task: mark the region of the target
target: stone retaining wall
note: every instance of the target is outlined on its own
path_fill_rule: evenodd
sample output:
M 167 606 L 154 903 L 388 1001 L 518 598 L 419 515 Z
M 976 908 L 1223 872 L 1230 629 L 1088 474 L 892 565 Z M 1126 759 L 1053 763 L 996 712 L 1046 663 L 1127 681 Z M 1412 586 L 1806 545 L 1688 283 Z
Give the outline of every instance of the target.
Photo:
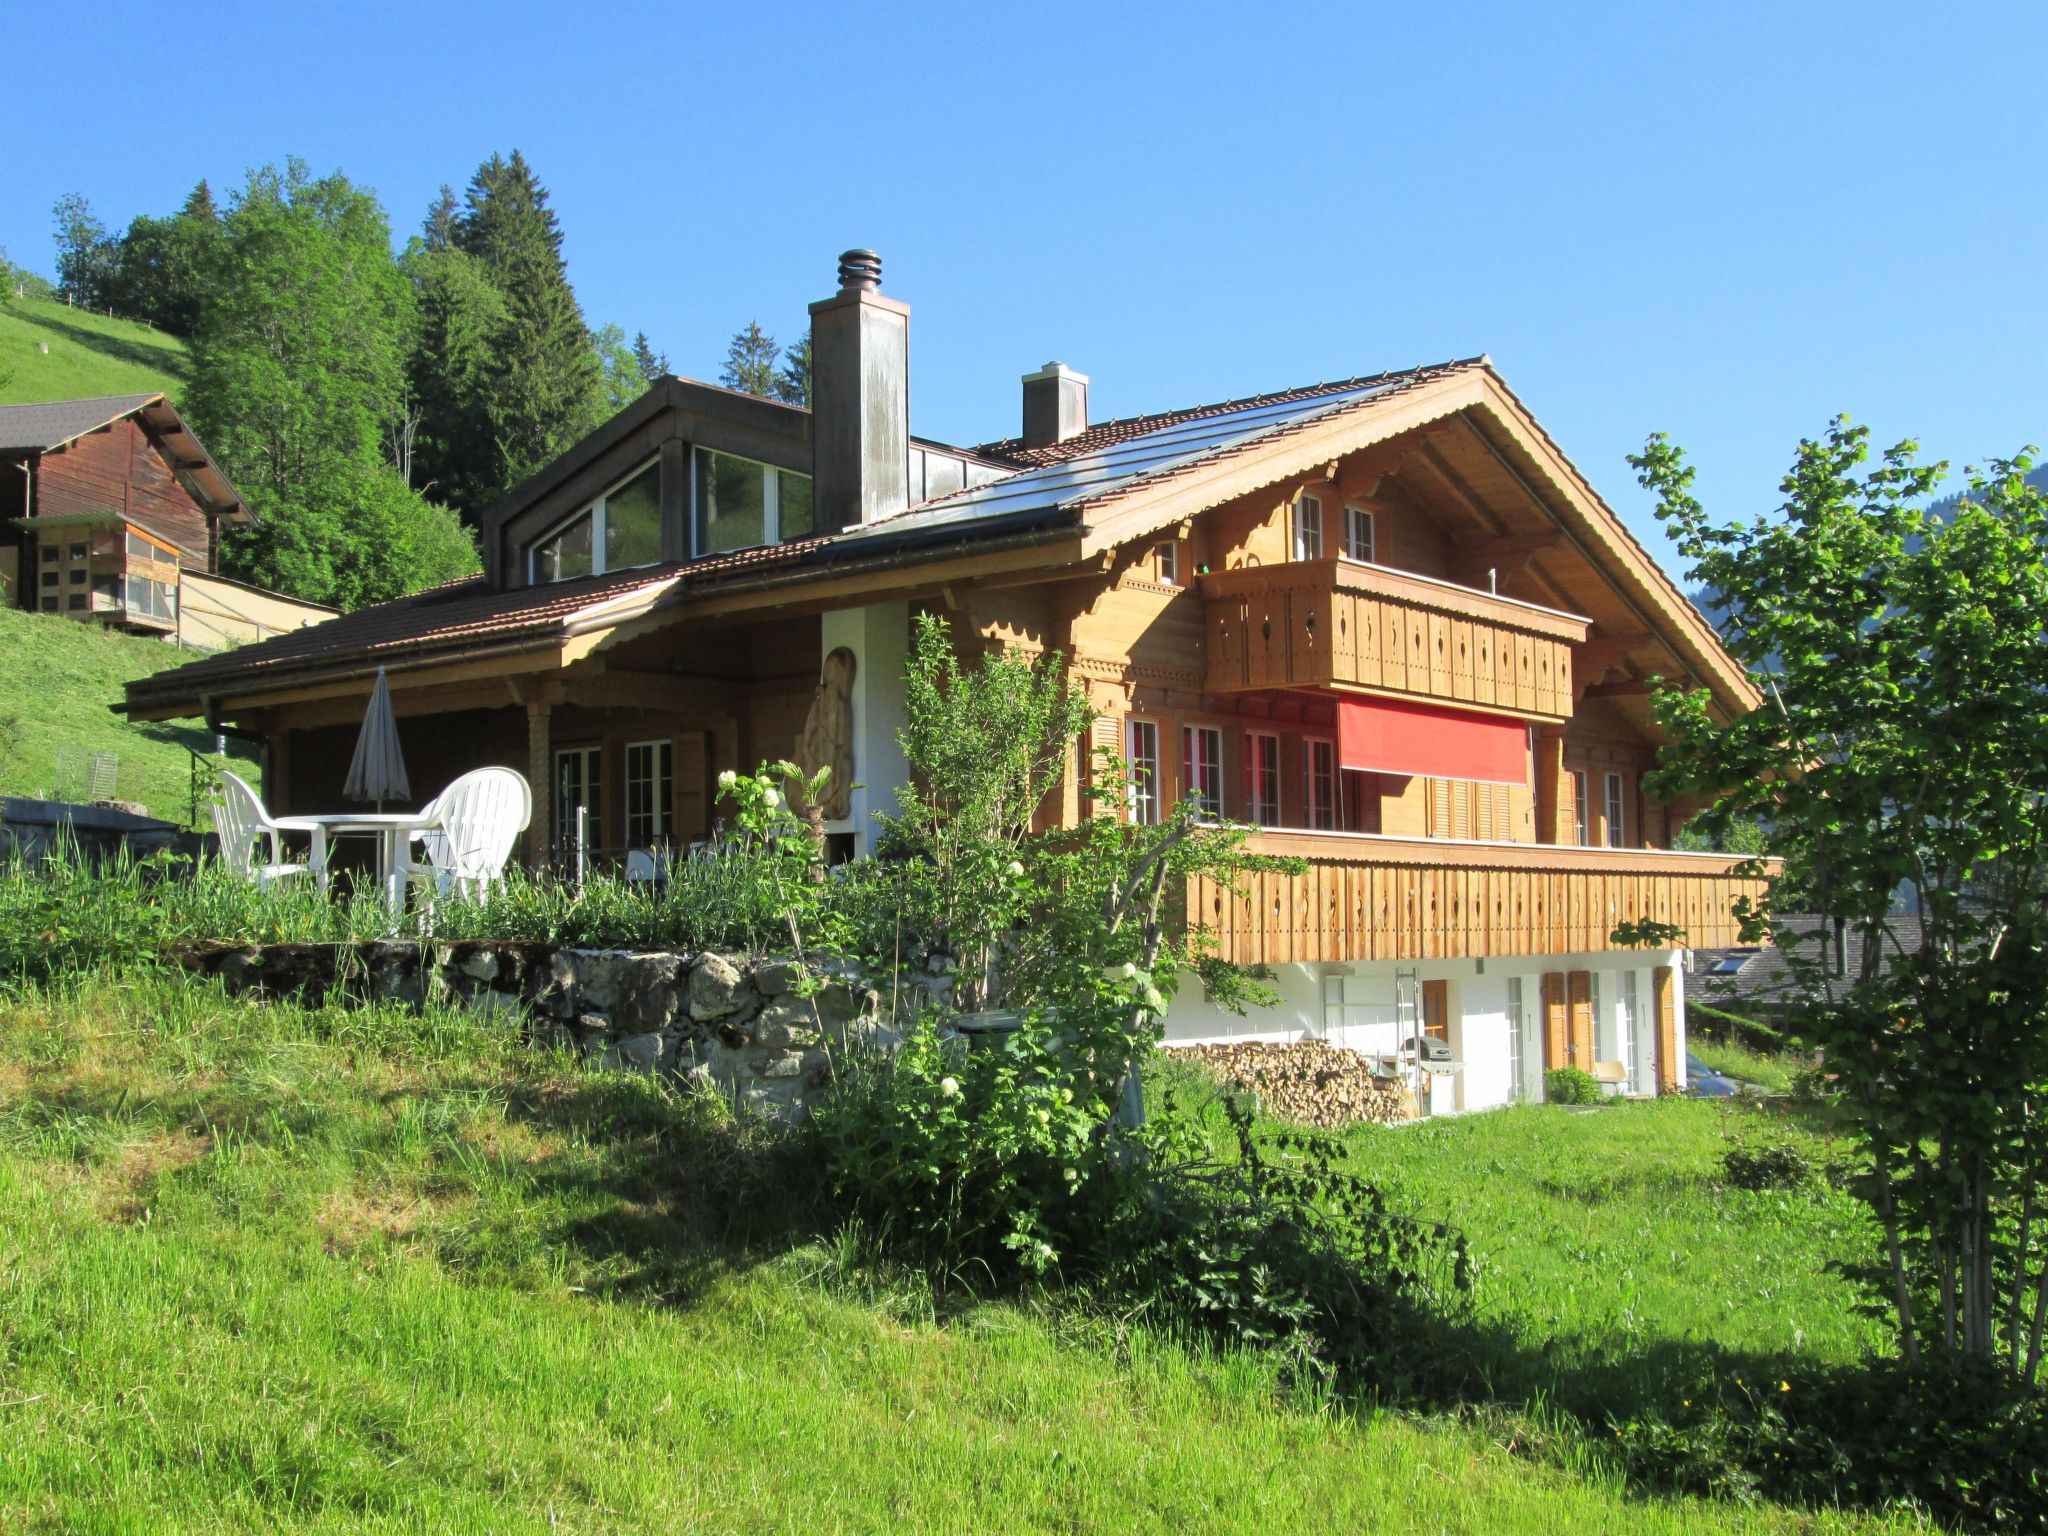
M 391 941 L 346 945 L 185 945 L 173 954 L 189 970 L 218 979 L 233 994 L 460 1006 L 506 1018 L 538 1042 L 569 1046 L 606 1065 L 715 1084 L 742 1112 L 797 1117 L 846 1053 L 889 1045 L 894 1038 L 879 1020 L 877 995 L 847 974 L 827 972 L 814 996 L 799 995 L 799 966 L 785 959 L 706 952 L 698 955 L 574 949 L 519 942 L 420 943 Z

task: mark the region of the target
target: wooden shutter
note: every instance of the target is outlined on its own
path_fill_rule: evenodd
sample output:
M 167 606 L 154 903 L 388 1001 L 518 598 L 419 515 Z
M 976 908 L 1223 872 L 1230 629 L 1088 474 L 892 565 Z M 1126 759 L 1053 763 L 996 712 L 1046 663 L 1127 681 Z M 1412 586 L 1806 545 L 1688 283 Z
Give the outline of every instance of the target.
M 1445 838 L 1453 836 L 1453 783 L 1447 779 L 1433 778 L 1427 780 L 1429 799 L 1429 820 L 1427 834 L 1432 837 Z
M 1594 1020 L 1592 1000 L 1591 973 L 1587 971 L 1568 972 L 1568 990 L 1570 1021 L 1570 1065 L 1590 1072 L 1595 1061 Z
M 1681 1061 L 1678 1050 L 1676 1010 L 1676 987 L 1670 966 L 1659 966 L 1652 973 L 1653 1006 L 1655 1013 L 1656 1065 L 1659 1091 L 1663 1093 L 1678 1092 L 1682 1084 Z
M 1542 975 L 1545 1050 L 1544 1065 L 1546 1070 L 1554 1070 L 1569 1065 L 1568 1003 L 1567 980 L 1566 974 L 1553 972 Z
M 682 847 L 707 835 L 711 824 L 711 807 L 709 802 L 708 739 L 705 731 L 678 732 L 673 739 L 672 784 L 674 837 Z
M 1121 721 L 1102 715 L 1094 721 L 1084 747 L 1085 759 L 1083 770 L 1092 785 L 1098 789 L 1107 787 L 1102 756 L 1104 749 L 1121 760 L 1123 753 Z M 1097 799 L 1092 802 L 1093 815 L 1121 818 L 1125 808 L 1109 799 Z

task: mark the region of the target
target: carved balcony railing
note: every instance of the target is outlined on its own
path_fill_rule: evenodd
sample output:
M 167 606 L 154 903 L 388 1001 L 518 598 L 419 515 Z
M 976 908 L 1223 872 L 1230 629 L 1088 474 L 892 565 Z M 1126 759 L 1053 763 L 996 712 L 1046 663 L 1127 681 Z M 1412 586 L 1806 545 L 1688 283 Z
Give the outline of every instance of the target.
M 1402 571 L 1339 558 L 1241 568 L 1199 577 L 1208 640 L 1207 691 L 1222 694 L 1278 688 L 1336 687 L 1561 722 L 1573 709 L 1571 646 L 1588 638 L 1589 620 Z
M 1745 861 L 1730 855 L 1277 831 L 1254 834 L 1248 850 L 1304 860 L 1303 874 L 1263 873 L 1246 876 L 1238 893 L 1201 877 L 1189 881 L 1187 916 L 1215 936 L 1222 957 L 1244 964 L 1559 955 L 1618 950 L 1610 935 L 1619 923 L 1648 920 L 1683 928 L 1682 948 L 1717 948 L 1742 943 L 1731 909 L 1738 897 L 1762 898 L 1766 881 L 1733 872 Z

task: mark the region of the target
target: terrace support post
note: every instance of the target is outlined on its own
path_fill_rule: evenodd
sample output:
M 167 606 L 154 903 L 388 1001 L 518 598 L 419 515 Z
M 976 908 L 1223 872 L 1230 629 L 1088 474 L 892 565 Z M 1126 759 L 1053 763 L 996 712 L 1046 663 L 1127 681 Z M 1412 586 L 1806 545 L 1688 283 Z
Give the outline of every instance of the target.
M 547 866 L 553 839 L 552 817 L 553 813 L 551 726 L 552 703 L 542 700 L 526 702 L 528 745 L 528 777 L 533 796 L 532 816 L 527 830 L 525 854 L 528 865 L 537 871 Z

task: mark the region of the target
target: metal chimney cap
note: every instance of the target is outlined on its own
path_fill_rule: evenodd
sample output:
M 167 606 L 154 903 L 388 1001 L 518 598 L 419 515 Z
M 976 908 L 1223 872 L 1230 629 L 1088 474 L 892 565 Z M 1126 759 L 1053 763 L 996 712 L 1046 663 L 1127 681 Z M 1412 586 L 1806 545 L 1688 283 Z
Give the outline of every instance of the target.
M 881 287 L 881 259 L 875 251 L 863 247 L 843 251 L 838 260 L 838 274 L 842 291 L 875 291 Z

